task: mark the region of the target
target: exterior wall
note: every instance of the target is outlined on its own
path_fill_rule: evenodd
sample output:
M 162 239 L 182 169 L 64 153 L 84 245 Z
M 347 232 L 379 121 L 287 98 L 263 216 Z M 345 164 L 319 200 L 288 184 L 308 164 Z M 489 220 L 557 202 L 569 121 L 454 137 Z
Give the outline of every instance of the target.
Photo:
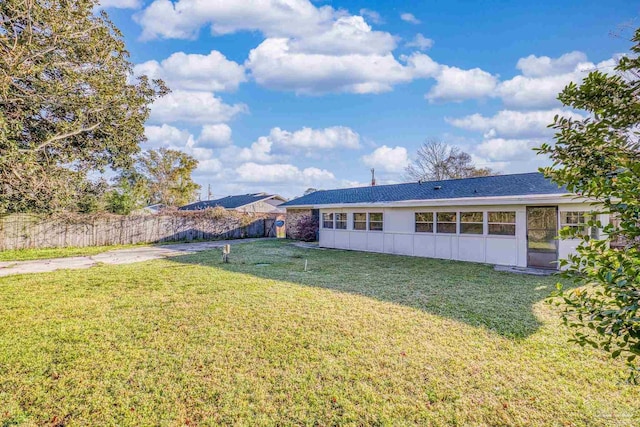
M 249 205 L 242 206 L 235 209 L 240 212 L 251 213 L 283 213 L 285 209 L 277 207 L 281 204 L 285 202 L 273 199 L 255 202 Z
M 536 205 L 501 205 L 429 207 L 350 208 L 320 209 L 319 245 L 323 247 L 445 259 L 523 267 L 527 267 L 527 207 Z M 458 212 L 456 234 L 426 233 L 415 233 L 415 212 Z M 516 213 L 516 236 L 488 235 L 488 213 L 492 211 L 508 211 Z M 353 229 L 353 213 L 375 213 L 381 211 L 384 215 L 383 231 L 362 231 Z M 483 212 L 483 235 L 460 234 L 460 212 Z M 322 213 L 347 213 L 347 230 L 327 229 L 323 228 Z M 575 247 L 579 241 L 575 240 L 567 240 L 558 242 L 558 256 L 564 259 Z M 560 211 L 589 211 L 594 210 L 589 204 L 561 204 L 558 210 L 558 224 L 560 224 Z
M 299 240 L 300 238 L 300 234 L 298 226 L 301 219 L 305 217 L 312 216 L 317 219 L 318 215 L 318 210 L 310 209 L 286 209 L 286 237 L 290 239 Z

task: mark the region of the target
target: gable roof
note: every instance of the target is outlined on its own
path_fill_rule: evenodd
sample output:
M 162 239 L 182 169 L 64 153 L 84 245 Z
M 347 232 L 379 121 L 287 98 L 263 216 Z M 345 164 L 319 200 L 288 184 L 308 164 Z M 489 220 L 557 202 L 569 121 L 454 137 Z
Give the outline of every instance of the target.
M 209 208 L 221 207 L 227 209 L 234 209 L 264 200 L 275 198 L 283 200 L 280 196 L 263 193 L 252 193 L 254 194 L 234 195 L 214 200 L 196 202 L 180 207 L 179 210 L 203 210 Z
M 541 195 L 556 195 L 567 194 L 566 189 L 559 186 L 546 178 L 540 173 L 531 173 L 504 175 L 435 181 L 409 183 L 318 191 L 282 204 L 281 207 L 326 205 L 357 203 L 378 203 L 421 200 L 428 200 L 514 196 Z

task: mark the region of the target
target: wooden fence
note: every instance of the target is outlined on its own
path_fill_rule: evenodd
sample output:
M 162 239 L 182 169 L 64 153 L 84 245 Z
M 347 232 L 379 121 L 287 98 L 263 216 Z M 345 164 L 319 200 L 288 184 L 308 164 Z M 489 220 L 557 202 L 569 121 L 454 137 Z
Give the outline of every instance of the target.
M 105 215 L 80 215 L 47 217 L 25 214 L 17 214 L 0 217 L 0 250 L 35 248 L 76 247 L 201 240 L 215 240 L 266 237 L 275 237 L 283 232 L 275 225 L 276 219 L 281 219 L 281 215 L 258 215 L 231 212 L 227 214 L 187 213 L 129 216 Z

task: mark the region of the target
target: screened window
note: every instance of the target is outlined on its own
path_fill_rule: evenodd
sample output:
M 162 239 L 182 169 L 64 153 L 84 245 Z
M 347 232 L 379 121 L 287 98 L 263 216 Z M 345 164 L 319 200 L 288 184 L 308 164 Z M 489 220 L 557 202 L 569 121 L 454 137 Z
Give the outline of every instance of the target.
M 437 233 L 442 233 L 455 234 L 456 230 L 457 214 L 454 212 L 438 212 L 436 216 L 437 216 L 437 230 L 436 228 Z
M 415 232 L 434 232 L 434 217 L 432 212 L 423 212 L 421 213 L 415 213 Z
M 589 212 L 573 211 L 567 212 L 561 212 L 561 227 L 563 228 L 568 227 L 572 229 L 576 235 L 583 235 L 590 234 L 592 238 L 597 238 L 597 229 L 592 231 L 592 227 L 588 226 L 591 216 Z
M 369 216 L 369 230 L 372 231 L 382 231 L 383 229 L 383 213 L 370 213 Z
M 334 214 L 332 213 L 323 213 L 323 228 L 328 229 L 333 229 L 334 227 Z
M 366 230 L 366 213 L 354 213 L 353 216 L 353 229 L 356 230 Z
M 483 234 L 484 224 L 483 226 L 484 218 L 483 212 L 460 212 L 460 219 L 461 222 L 460 227 L 460 234 Z
M 506 212 L 488 212 L 488 235 L 495 235 L 516 236 L 516 212 L 504 211 Z
M 336 216 L 335 228 L 343 230 L 347 229 L 347 214 L 345 213 L 337 213 Z

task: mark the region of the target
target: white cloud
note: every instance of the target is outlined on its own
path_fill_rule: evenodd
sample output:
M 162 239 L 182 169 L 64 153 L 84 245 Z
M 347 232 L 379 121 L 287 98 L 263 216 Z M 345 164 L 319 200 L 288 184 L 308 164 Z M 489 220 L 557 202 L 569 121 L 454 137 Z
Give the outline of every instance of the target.
M 432 39 L 424 37 L 421 33 L 417 33 L 413 40 L 405 44 L 406 47 L 412 47 L 416 48 L 420 50 L 428 50 L 433 46 L 434 42 Z
M 525 58 L 520 58 L 517 63 L 516 68 L 522 71 L 522 75 L 529 77 L 538 77 L 568 73 L 574 71 L 579 64 L 587 61 L 587 56 L 582 52 L 574 51 L 562 55 L 558 58 L 551 58 L 547 56 L 540 56 L 530 55 Z
M 361 16 L 348 16 L 338 18 L 328 30 L 304 37 L 291 39 L 289 43 L 290 50 L 295 53 L 316 54 L 336 55 L 359 54 L 365 55 L 384 54 L 395 49 L 396 45 L 396 38 L 387 32 L 373 31 Z
M 153 79 L 159 78 L 164 80 L 171 89 L 176 90 L 221 91 L 234 91 L 246 78 L 245 71 L 243 66 L 227 59 L 224 55 L 217 51 L 213 50 L 208 55 L 194 54 L 187 54 L 183 52 L 176 52 L 160 62 L 153 60 L 138 64 L 134 68 L 134 74 L 139 75 L 144 74 Z
M 268 137 L 280 150 L 287 152 L 305 151 L 309 154 L 319 150 L 329 150 L 338 148 L 345 149 L 358 149 L 360 146 L 360 135 L 348 127 L 338 126 L 321 129 L 314 129 L 306 127 L 294 132 L 283 130 L 277 127 L 272 129 Z
M 145 135 L 147 138 L 147 143 L 151 146 L 148 148 L 157 148 L 161 147 L 174 148 L 182 148 L 195 142 L 190 132 L 165 124 L 162 125 L 158 126 L 149 125 L 145 127 Z
M 531 159 L 536 155 L 532 148 L 539 147 L 545 140 L 533 139 L 514 139 L 492 138 L 484 141 L 476 147 L 476 153 L 486 158 L 491 161 L 507 161 Z
M 411 81 L 412 72 L 397 61 L 392 54 L 350 54 L 338 56 L 325 54 L 310 54 L 291 51 L 289 39 L 278 38 L 266 40 L 250 52 L 246 65 L 251 70 L 253 78 L 261 85 L 274 89 L 294 91 L 298 93 L 315 94 L 330 92 L 377 93 L 391 90 L 394 84 Z
M 416 18 L 412 13 L 402 13 L 400 16 L 400 18 L 404 21 L 412 24 L 416 24 L 416 25 L 421 23 L 421 21 Z
M 364 8 L 362 9 L 358 12 L 370 22 L 376 24 L 380 24 L 384 23 L 384 21 L 380 14 L 376 11 Z
M 100 0 L 99 8 L 111 8 L 132 9 L 136 9 L 140 7 L 143 1 L 140 0 Z
M 371 153 L 362 157 L 363 162 L 368 166 L 379 169 L 386 172 L 397 173 L 403 172 L 409 163 L 408 154 L 406 148 L 399 146 L 393 148 L 383 145 L 375 150 Z
M 211 124 L 228 122 L 235 116 L 248 110 L 244 104 L 239 104 L 229 105 L 209 92 L 176 90 L 154 102 L 151 108 L 150 123 L 161 123 L 186 122 L 198 124 Z
M 339 13 L 329 6 L 316 7 L 308 0 L 181 0 L 174 2 L 167 0 L 155 0 L 135 18 L 143 28 L 142 39 L 165 38 L 178 38 L 187 39 L 196 37 L 201 27 L 210 24 L 212 34 L 227 34 L 239 31 L 259 31 L 268 36 L 278 37 L 311 34 L 317 34 L 322 27 L 327 26 Z
M 242 182 L 281 183 L 295 183 L 298 185 L 302 184 L 306 186 L 322 185 L 335 180 L 334 174 L 326 170 L 313 167 L 302 169 L 290 164 L 272 164 L 264 165 L 253 163 L 245 163 L 237 168 L 238 180 Z
M 497 77 L 487 72 L 477 68 L 466 70 L 455 67 L 440 65 L 438 74 L 435 77 L 436 83 L 425 96 L 430 101 L 452 101 L 457 102 L 469 99 L 473 99 L 487 97 L 494 93 L 498 81 Z
M 198 144 L 204 147 L 209 147 L 211 148 L 227 146 L 231 144 L 232 130 L 227 124 L 223 124 L 204 125 L 198 138 Z
M 589 72 L 597 68 L 605 72 L 612 72 L 617 61 L 610 59 L 596 64 L 589 62 L 574 63 L 581 56 L 577 53 L 572 53 L 564 55 L 556 60 L 550 59 L 550 63 L 537 57 L 529 57 L 521 59 L 518 63 L 520 68 L 528 74 L 516 76 L 499 84 L 496 91 L 496 95 L 501 98 L 504 104 L 511 108 L 548 108 L 559 105 L 557 97 L 567 84 L 571 82 L 580 83 Z M 574 65 L 573 71 L 561 73 L 570 65 Z M 561 59 L 565 57 L 570 59 Z
M 552 122 L 555 115 L 560 115 L 577 119 L 581 119 L 584 117 L 577 113 L 560 109 L 552 109 L 552 110 L 520 112 L 522 111 L 503 110 L 491 117 L 487 117 L 480 114 L 475 114 L 459 118 L 447 118 L 446 121 L 454 126 L 464 129 L 472 131 L 482 132 L 491 137 L 497 136 L 509 138 L 532 138 L 548 136 L 552 135 L 554 131 L 547 126 Z

